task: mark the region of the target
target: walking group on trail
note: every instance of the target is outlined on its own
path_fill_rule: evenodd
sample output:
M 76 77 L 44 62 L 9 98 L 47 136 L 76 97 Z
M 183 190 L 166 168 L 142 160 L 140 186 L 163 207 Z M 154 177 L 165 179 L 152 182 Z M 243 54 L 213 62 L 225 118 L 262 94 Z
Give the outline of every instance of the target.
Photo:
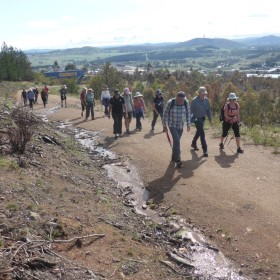
M 177 167 L 182 166 L 181 156 L 180 141 L 183 132 L 184 124 L 186 121 L 187 131 L 190 131 L 192 122 L 196 130 L 190 146 L 197 152 L 199 149 L 196 141 L 200 140 L 203 153 L 203 157 L 208 157 L 208 151 L 204 128 L 206 117 L 212 127 L 212 117 L 211 110 L 206 88 L 202 86 L 197 89 L 196 96 L 189 102 L 184 91 L 179 91 L 175 97 L 168 100 L 165 105 L 162 91 L 158 89 L 155 94 L 152 105 L 153 113 L 153 118 L 151 124 L 151 131 L 153 132 L 159 116 L 162 120 L 163 130 L 167 137 L 172 149 L 172 153 L 171 160 L 174 161 Z M 112 97 L 106 96 L 109 100 L 109 111 L 106 110 L 106 104 L 104 101 L 104 94 L 100 95 L 102 103 L 105 108 L 104 116 L 113 117 L 113 133 L 116 139 L 123 136 L 122 125 L 122 118 L 124 118 L 125 130 L 125 134 L 130 134 L 130 125 L 133 116 L 136 120 L 136 132 L 140 132 L 142 129 L 141 119 L 144 118 L 144 114 L 146 110 L 145 102 L 143 96 L 140 92 L 136 92 L 134 97 L 128 88 L 125 88 L 123 94 L 116 88 Z M 239 111 L 240 107 L 237 101 L 237 97 L 235 93 L 230 93 L 227 99 L 228 102 L 223 106 L 224 115 L 223 124 L 223 129 L 219 148 L 224 150 L 224 143 L 231 127 L 233 130 L 237 146 L 237 153 L 243 153 L 244 151 L 240 146 L 240 139 L 239 126 L 240 120 Z M 107 86 L 102 93 L 106 90 L 107 94 L 110 93 Z M 169 136 L 170 131 L 171 137 Z
M 38 101 L 39 91 L 37 86 L 35 86 L 35 87 L 27 89 L 28 90 L 23 89 L 21 94 L 21 98 L 25 107 L 28 106 L 33 110 L 34 106 L 34 104 L 38 104 Z M 48 100 L 48 98 L 49 90 L 46 84 L 42 89 L 41 94 L 41 98 L 44 106 L 45 108 Z
M 185 122 L 186 124 L 186 130 L 190 131 L 192 122 L 196 130 L 193 138 L 191 142 L 191 148 L 195 151 L 200 151 L 196 142 L 200 139 L 201 146 L 203 153 L 203 157 L 208 157 L 208 151 L 204 128 L 206 117 L 212 127 L 212 118 L 209 100 L 207 97 L 207 89 L 202 86 L 197 89 L 196 96 L 189 102 L 184 91 L 179 91 L 174 98 L 169 99 L 166 103 L 164 100 L 163 93 L 160 89 L 156 90 L 152 105 L 153 113 L 153 117 L 151 123 L 151 132 L 153 132 L 159 117 L 161 118 L 163 128 L 161 132 L 165 133 L 172 149 L 171 161 L 174 161 L 177 167 L 182 167 L 180 141 L 183 132 Z M 143 96 L 140 92 L 136 92 L 133 96 L 129 88 L 125 87 L 122 95 L 119 90 L 115 88 L 113 96 L 111 96 L 108 86 L 104 86 L 101 95 L 101 103 L 104 108 L 104 113 L 103 117 L 113 118 L 113 132 L 115 139 L 123 136 L 123 127 L 122 123 L 124 118 L 125 134 L 129 135 L 132 118 L 136 118 L 136 132 L 141 132 L 142 128 L 141 120 L 146 112 L 146 106 Z M 237 153 L 243 153 L 244 151 L 240 145 L 240 106 L 237 102 L 238 97 L 232 91 L 228 96 L 227 101 L 223 106 L 221 110 L 222 132 L 219 145 L 220 150 L 225 149 L 225 143 L 229 134 L 229 130 L 232 129 L 236 140 L 237 149 Z M 80 93 L 81 111 L 81 117 L 83 117 L 85 111 L 85 121 L 90 117 L 94 120 L 95 93 L 93 89 L 84 87 Z M 29 106 L 32 110 L 35 103 L 36 104 L 39 92 L 37 87 L 26 90 L 23 89 L 21 96 L 25 107 L 29 101 Z M 67 107 L 67 85 L 62 85 L 59 91 L 61 102 L 61 107 Z M 41 98 L 45 108 L 48 101 L 49 91 L 46 85 L 41 92 Z

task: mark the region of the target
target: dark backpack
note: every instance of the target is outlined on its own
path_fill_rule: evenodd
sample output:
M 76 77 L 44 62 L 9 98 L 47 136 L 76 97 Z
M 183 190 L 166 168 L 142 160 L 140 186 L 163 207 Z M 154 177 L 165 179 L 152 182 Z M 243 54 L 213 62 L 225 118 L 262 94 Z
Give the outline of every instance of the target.
M 175 103 L 175 98 L 172 98 L 171 104 L 169 110 L 169 114 L 170 112 L 170 110 L 174 107 Z M 186 98 L 184 101 L 184 105 L 186 109 L 186 111 L 188 111 L 187 102 Z
M 231 110 L 230 105 L 231 104 L 227 103 L 223 105 L 220 112 L 220 117 L 219 118 L 221 122 L 224 121 L 225 121 L 224 108 L 225 105 L 227 105 L 228 109 L 228 111 Z M 236 108 L 234 109 L 237 110 L 238 106 L 236 102 L 235 104 Z

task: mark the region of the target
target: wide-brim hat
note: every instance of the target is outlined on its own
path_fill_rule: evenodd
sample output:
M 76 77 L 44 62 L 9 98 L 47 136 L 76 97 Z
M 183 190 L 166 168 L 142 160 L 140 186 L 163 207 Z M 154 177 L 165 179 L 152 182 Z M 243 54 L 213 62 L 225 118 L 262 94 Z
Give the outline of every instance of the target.
M 93 92 L 94 90 L 92 88 L 88 88 L 87 91 Z
M 135 97 L 134 95 L 134 99 L 136 97 L 143 97 L 143 96 L 140 92 L 136 92 Z
M 227 101 L 232 100 L 237 100 L 238 98 L 235 93 L 230 93 L 227 99 Z
M 198 92 L 199 93 L 208 94 L 206 88 L 204 87 L 199 87 Z

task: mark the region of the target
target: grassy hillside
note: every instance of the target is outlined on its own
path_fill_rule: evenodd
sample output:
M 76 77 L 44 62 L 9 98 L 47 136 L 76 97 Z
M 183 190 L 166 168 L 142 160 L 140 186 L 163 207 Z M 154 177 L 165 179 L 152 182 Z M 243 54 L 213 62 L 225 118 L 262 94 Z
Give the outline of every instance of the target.
M 275 65 L 280 65 L 280 47 L 278 43 L 280 37 L 274 36 L 269 37 L 253 38 L 239 42 L 220 38 L 216 39 L 202 38 L 197 38 L 185 42 L 170 44 L 148 44 L 142 45 L 101 48 L 88 47 L 41 52 L 27 53 L 29 59 L 34 67 L 53 65 L 56 60 L 60 66 L 64 66 L 70 63 L 74 63 L 79 67 L 90 64 L 98 67 L 107 62 L 114 64 L 123 64 L 141 67 L 149 63 L 156 68 L 165 68 L 167 63 L 171 68 L 175 64 L 177 69 L 179 68 L 187 69 L 191 67 L 208 71 L 212 71 L 216 69 L 228 70 L 237 69 L 243 70 L 248 69 L 260 69 L 265 65 L 268 67 L 275 67 Z

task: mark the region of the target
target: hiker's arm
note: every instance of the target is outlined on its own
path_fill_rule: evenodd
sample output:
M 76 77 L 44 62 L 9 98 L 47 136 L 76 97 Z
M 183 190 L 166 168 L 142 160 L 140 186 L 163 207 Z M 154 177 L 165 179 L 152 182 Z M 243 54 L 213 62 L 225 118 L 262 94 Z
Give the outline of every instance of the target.
M 210 104 L 208 98 L 207 100 L 207 104 L 208 102 L 207 107 L 207 116 L 211 126 L 212 126 L 212 118 Z
M 237 104 L 237 114 L 236 119 L 237 117 L 237 122 L 240 122 L 240 106 L 241 105 Z
M 166 104 L 166 106 L 164 108 L 162 120 L 163 127 L 163 131 L 166 132 L 167 130 L 167 126 L 169 114 L 170 107 L 171 105 L 171 100 L 169 103 L 169 100 Z
M 187 110 L 186 115 L 187 127 L 187 131 L 190 131 L 191 121 L 191 114 L 190 105 L 188 101 L 187 102 Z
M 152 107 L 154 112 L 158 115 L 160 113 L 156 110 L 155 103 L 152 103 Z
M 109 104 L 109 110 L 108 117 L 109 119 L 111 115 L 112 105 L 112 104 Z

